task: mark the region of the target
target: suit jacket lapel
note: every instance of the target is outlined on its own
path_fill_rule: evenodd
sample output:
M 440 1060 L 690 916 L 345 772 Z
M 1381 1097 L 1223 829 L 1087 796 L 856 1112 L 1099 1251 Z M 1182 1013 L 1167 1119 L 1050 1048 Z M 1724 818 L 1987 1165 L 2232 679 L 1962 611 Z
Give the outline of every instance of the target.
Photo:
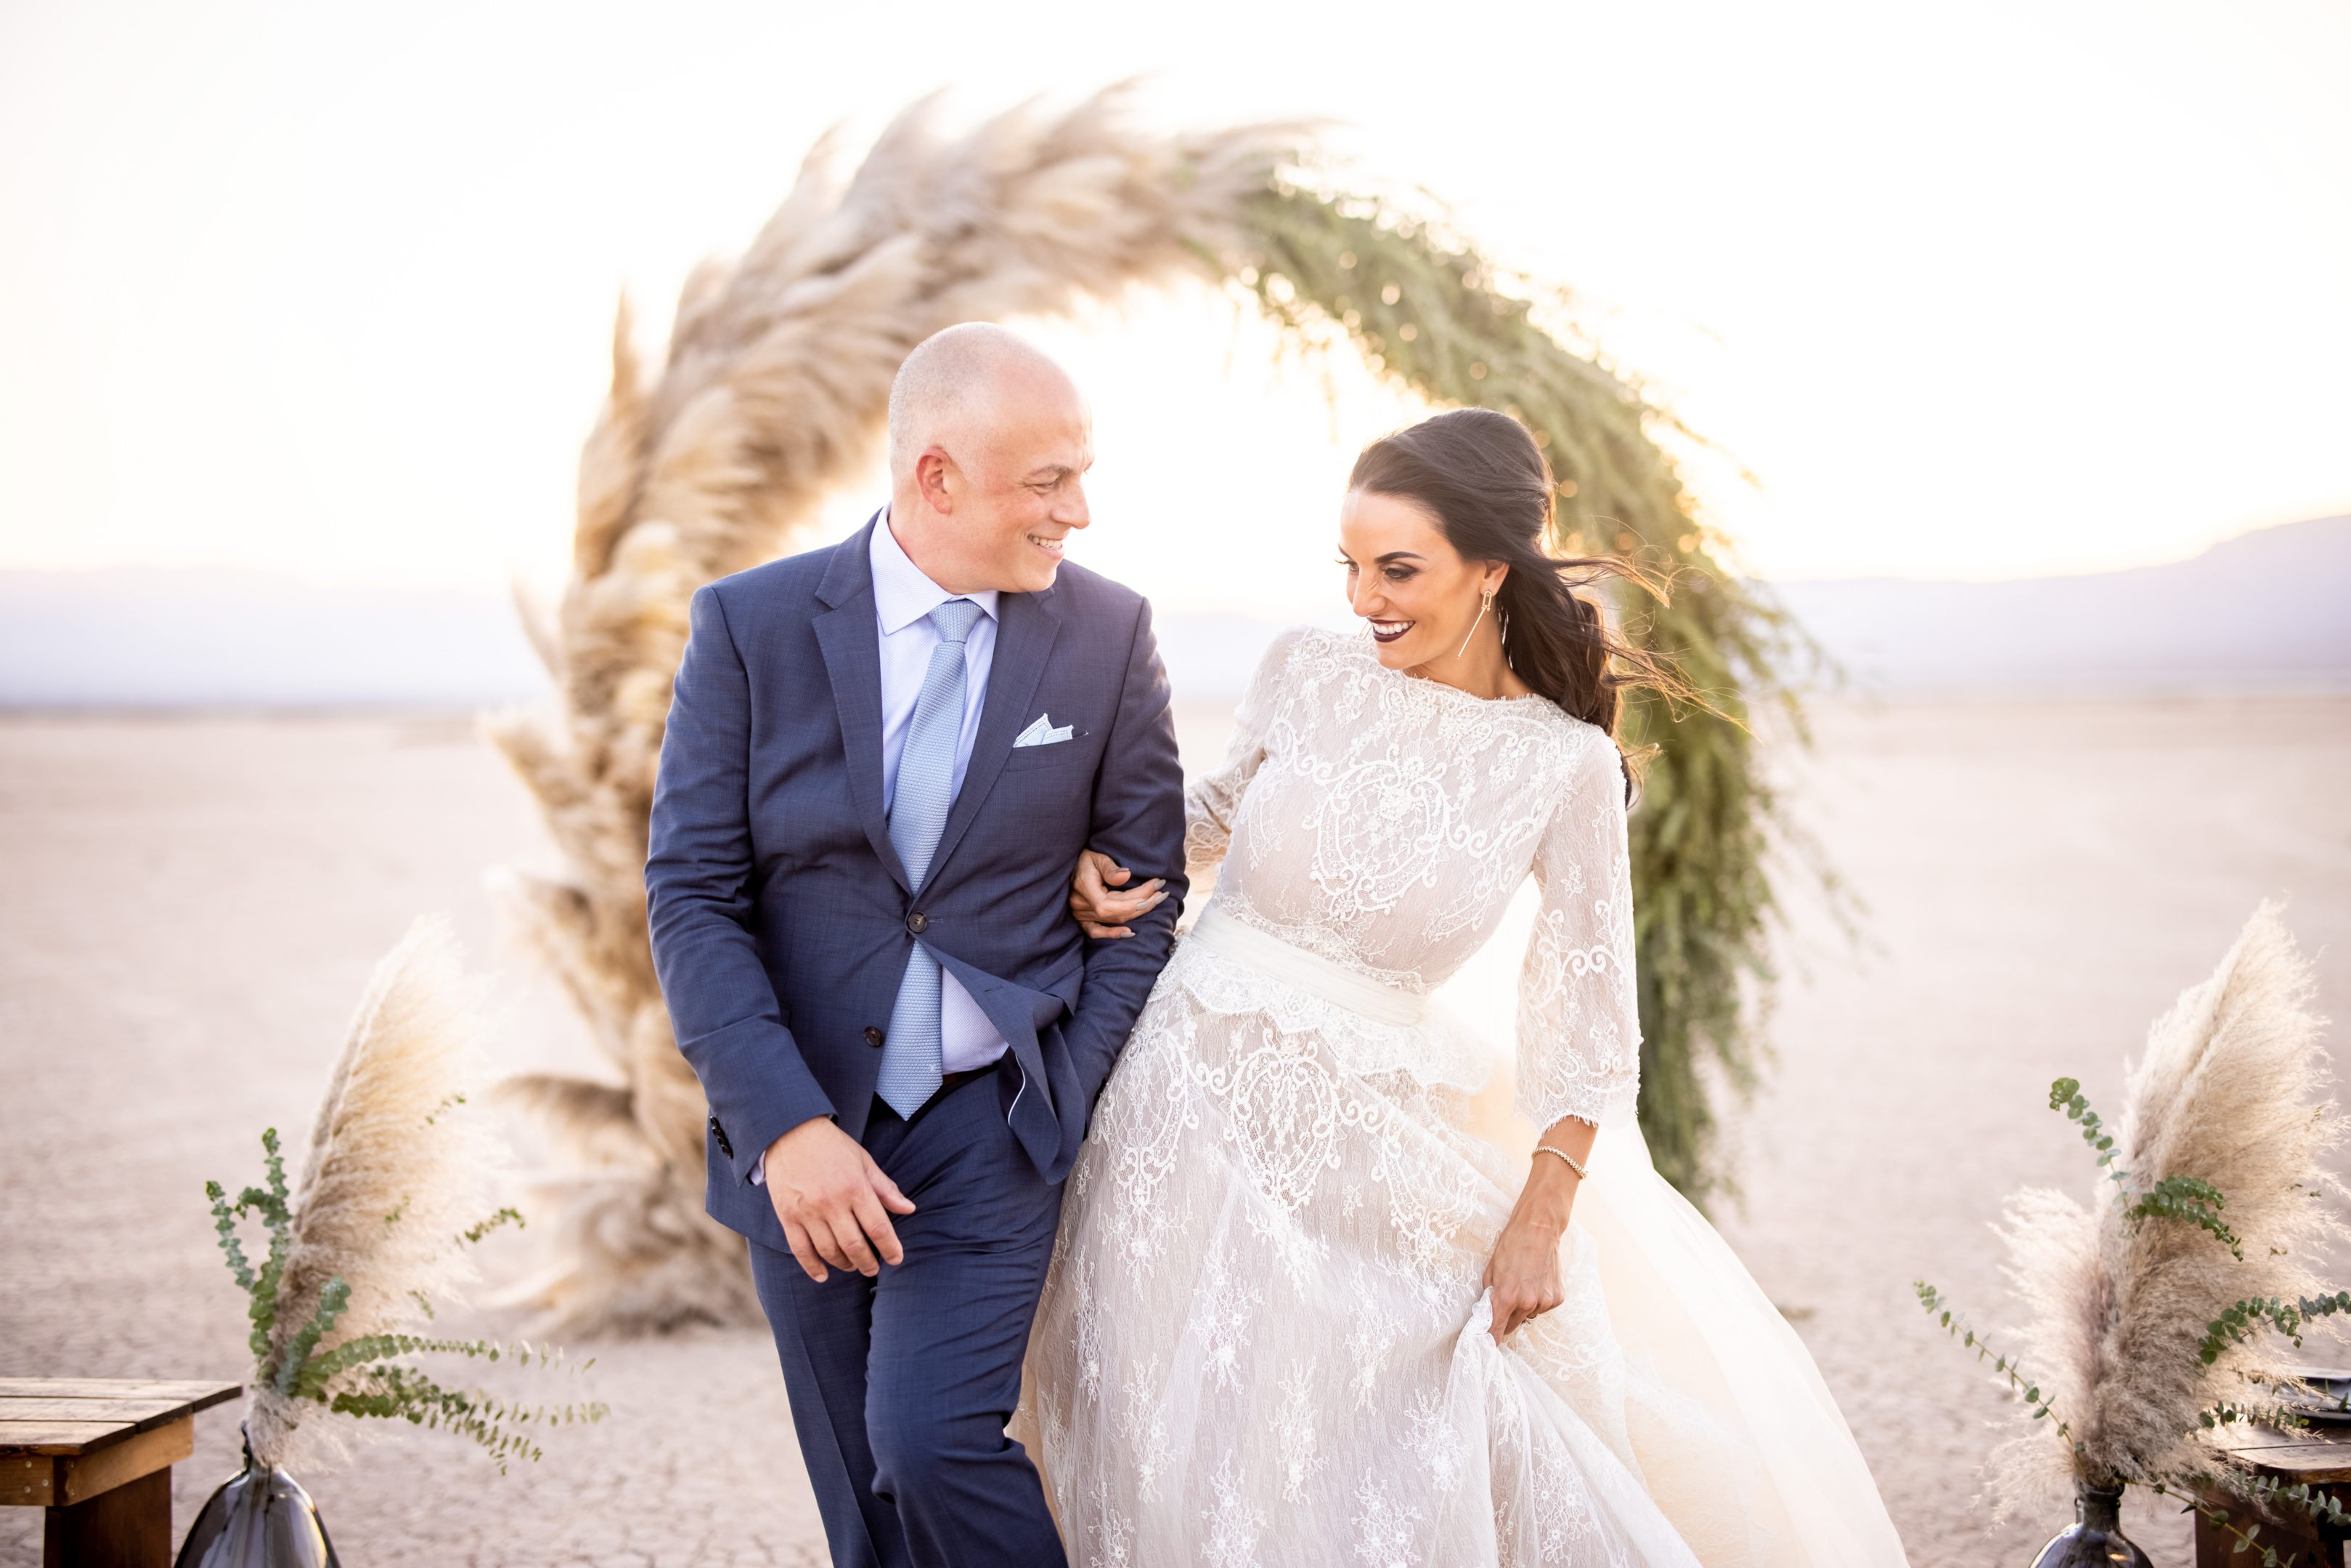
M 981 722 L 965 774 L 925 879 L 935 884 L 946 862 L 976 816 L 1008 758 L 1012 743 L 1030 716 L 1029 706 L 1059 631 L 1059 618 L 1050 606 L 1051 590 L 1040 594 L 1008 593 L 999 595 L 999 622 Z
M 819 590 L 819 598 L 832 608 L 813 619 L 812 626 L 821 650 L 835 698 L 852 799 L 874 850 L 893 878 L 911 893 L 911 882 L 891 842 L 883 795 L 883 714 L 878 634 L 870 557 L 871 534 L 879 518 L 841 545 Z

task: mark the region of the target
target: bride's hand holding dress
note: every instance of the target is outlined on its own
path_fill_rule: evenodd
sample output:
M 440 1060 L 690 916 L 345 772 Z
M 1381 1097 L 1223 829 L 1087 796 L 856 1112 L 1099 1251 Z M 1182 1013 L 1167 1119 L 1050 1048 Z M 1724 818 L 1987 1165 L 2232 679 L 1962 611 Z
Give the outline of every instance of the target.
M 1490 1295 L 1493 1322 L 1490 1332 L 1498 1346 L 1529 1321 L 1562 1304 L 1567 1297 L 1561 1253 L 1582 1176 L 1562 1161 L 1538 1152 L 1533 1157 L 1528 1177 L 1486 1265 L 1481 1282 Z M 1541 1134 L 1541 1146 L 1565 1151 L 1581 1166 L 1587 1164 L 1598 1129 L 1589 1123 L 1571 1116 L 1561 1120 Z

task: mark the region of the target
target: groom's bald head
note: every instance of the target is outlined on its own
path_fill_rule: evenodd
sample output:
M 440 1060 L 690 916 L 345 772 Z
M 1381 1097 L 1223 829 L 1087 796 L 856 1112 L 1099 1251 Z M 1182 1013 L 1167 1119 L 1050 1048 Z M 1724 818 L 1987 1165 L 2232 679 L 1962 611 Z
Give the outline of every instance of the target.
M 946 328 L 916 346 L 902 364 L 892 387 L 888 407 L 890 468 L 893 486 L 907 483 L 923 451 L 934 444 L 970 459 L 994 442 L 996 426 L 1018 423 L 1042 405 L 1083 405 L 1073 382 L 1051 358 L 1019 335 L 993 323 L 971 322 Z
M 986 322 L 948 327 L 918 345 L 903 361 L 888 403 L 893 532 L 918 567 L 952 593 L 983 591 L 1037 591 L 1052 586 L 1068 533 L 1090 523 L 1081 478 L 1092 461 L 1090 413 L 1073 381 L 1047 355 L 1014 332 Z

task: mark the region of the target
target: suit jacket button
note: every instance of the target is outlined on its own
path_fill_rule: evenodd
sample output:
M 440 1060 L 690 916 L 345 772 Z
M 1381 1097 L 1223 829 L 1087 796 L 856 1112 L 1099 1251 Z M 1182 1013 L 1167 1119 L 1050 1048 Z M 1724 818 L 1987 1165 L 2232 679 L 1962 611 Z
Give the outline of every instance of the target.
M 884 1036 L 883 1030 L 875 1027 L 868 1026 L 862 1031 L 864 1041 L 871 1047 L 878 1049 L 884 1045 Z
M 709 1118 L 708 1128 L 721 1153 L 725 1157 L 732 1159 L 733 1152 L 726 1134 L 716 1116 L 714 1114 Z
M 906 920 L 906 927 L 913 934 L 921 935 L 927 929 L 928 922 L 926 915 L 921 912 L 915 912 L 909 915 Z

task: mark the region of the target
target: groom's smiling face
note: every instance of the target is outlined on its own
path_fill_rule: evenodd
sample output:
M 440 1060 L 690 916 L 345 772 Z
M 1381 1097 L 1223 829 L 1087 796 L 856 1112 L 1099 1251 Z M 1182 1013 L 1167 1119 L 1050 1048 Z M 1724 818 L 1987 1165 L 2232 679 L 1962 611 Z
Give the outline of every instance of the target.
M 942 429 L 915 463 L 914 495 L 893 510 L 893 528 L 912 560 L 949 592 L 1041 591 L 1054 582 L 1069 534 L 1091 522 L 1082 480 L 1092 462 L 1090 413 L 1073 382 L 1047 361 L 1012 364 L 989 376 L 984 392 L 965 402 L 966 413 Z

